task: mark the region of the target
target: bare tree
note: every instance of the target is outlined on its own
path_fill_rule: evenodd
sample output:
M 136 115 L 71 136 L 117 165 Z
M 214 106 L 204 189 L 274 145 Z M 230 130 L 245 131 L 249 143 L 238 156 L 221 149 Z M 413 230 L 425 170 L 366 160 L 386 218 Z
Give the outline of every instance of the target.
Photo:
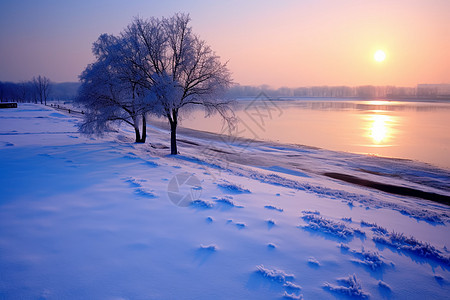
M 159 19 L 155 18 L 144 20 L 136 18 L 132 25 L 128 27 L 127 32 L 136 37 L 140 48 L 141 62 L 136 62 L 136 66 L 146 78 L 150 92 L 147 97 L 147 102 L 155 106 L 152 112 L 167 117 L 171 130 L 171 154 L 175 155 L 178 153 L 176 137 L 176 132 L 181 112 L 186 111 L 195 106 L 200 106 L 205 109 L 207 116 L 214 113 L 219 113 L 227 122 L 233 122 L 233 117 L 230 100 L 224 100 L 223 96 L 232 83 L 231 76 L 226 64 L 221 63 L 219 58 L 206 43 L 193 33 L 189 24 L 190 20 L 189 14 L 177 14 L 172 17 Z
M 32 82 L 28 81 L 29 82 L 20 82 L 17 86 L 19 97 L 18 96 L 19 101 L 24 102 L 31 102 L 34 91 L 34 86 Z
M 177 154 L 176 132 L 181 112 L 188 112 L 190 107 L 203 106 L 207 115 L 218 113 L 228 122 L 233 122 L 233 115 L 230 107 L 231 101 L 224 100 L 223 96 L 232 83 L 230 73 L 227 68 L 204 41 L 192 33 L 189 15 L 177 14 L 170 18 L 152 18 L 148 20 L 136 18 L 118 37 L 103 34 L 93 46 L 93 52 L 96 57 L 96 62 L 88 66 L 81 76 L 82 85 L 79 94 L 78 101 L 86 106 L 87 113 L 81 130 L 87 133 L 100 133 L 105 130 L 114 122 L 124 122 L 131 125 L 135 128 L 137 142 L 145 142 L 146 117 L 149 113 L 166 117 L 171 127 L 171 154 Z M 142 136 L 139 136 L 139 125 L 142 121 Z
M 134 128 L 136 137 L 135 141 L 138 143 L 144 143 L 146 139 L 146 116 L 148 105 L 143 105 L 144 90 L 133 80 L 132 73 L 132 66 L 128 65 L 124 57 L 125 48 L 126 43 L 122 39 L 109 35 L 104 34 L 100 36 L 93 46 L 93 52 L 96 57 L 96 62 L 89 64 L 80 77 L 82 84 L 79 90 L 76 101 L 84 106 L 86 110 L 83 122 L 80 127 L 80 131 L 87 134 L 95 134 L 102 135 L 104 131 L 113 130 L 112 124 L 116 123 L 126 123 Z M 140 129 L 140 124 L 142 124 L 142 132 Z
M 36 103 L 38 99 L 42 105 L 43 104 L 47 105 L 46 101 L 47 101 L 49 94 L 51 90 L 51 86 L 49 78 L 39 75 L 37 78 L 33 76 L 33 83 L 35 90 L 36 96 L 35 101 Z

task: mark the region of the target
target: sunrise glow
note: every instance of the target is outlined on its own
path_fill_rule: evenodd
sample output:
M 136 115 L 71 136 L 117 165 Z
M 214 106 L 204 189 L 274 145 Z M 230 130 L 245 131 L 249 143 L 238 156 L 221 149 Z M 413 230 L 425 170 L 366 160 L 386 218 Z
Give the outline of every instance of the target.
M 374 55 L 374 57 L 375 61 L 379 62 L 383 62 L 386 58 L 386 55 L 384 51 L 382 50 L 377 50 Z
M 0 299 L 8 299 L 234 299 L 450 299 L 450 34 L 450 0 L 241 1 L 71 0 L 66 1 L 0 0 Z

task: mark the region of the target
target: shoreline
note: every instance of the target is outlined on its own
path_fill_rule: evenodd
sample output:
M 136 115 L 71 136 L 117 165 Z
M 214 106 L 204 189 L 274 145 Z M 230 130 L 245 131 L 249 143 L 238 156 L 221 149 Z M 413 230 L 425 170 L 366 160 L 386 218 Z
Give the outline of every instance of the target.
M 182 155 L 192 155 L 197 159 L 224 165 L 231 164 L 237 164 L 243 167 L 257 168 L 285 175 L 300 177 L 304 179 L 311 177 L 321 179 L 325 178 L 337 180 L 342 184 L 352 184 L 372 191 L 376 190 L 385 192 L 389 194 L 411 197 L 432 201 L 450 206 L 450 172 L 444 169 L 426 163 L 405 159 L 383 157 L 329 150 L 321 148 L 308 146 L 247 139 L 240 137 L 233 137 L 231 142 L 230 137 L 219 134 L 203 131 L 180 127 L 178 133 L 179 150 Z M 152 122 L 150 126 L 155 130 L 168 132 L 168 127 L 162 122 L 158 123 Z M 328 176 L 333 173 L 340 176 Z

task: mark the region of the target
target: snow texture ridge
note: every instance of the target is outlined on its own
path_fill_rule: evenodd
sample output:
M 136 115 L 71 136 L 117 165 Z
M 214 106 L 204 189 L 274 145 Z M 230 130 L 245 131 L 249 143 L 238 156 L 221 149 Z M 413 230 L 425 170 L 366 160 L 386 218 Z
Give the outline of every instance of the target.
M 330 220 L 323 217 L 314 213 L 304 213 L 303 219 L 309 223 L 303 226 L 303 228 L 328 234 L 333 235 L 337 237 L 346 239 L 352 237 L 356 234 L 364 235 L 366 234 L 358 229 L 353 228 L 349 226 L 344 223 Z
M 260 265 L 256 267 L 257 271 L 256 272 L 264 277 L 273 281 L 274 281 L 285 284 L 288 280 L 290 280 L 294 279 L 294 275 L 285 273 L 284 271 L 280 270 L 273 269 L 269 269 L 263 266 L 264 265 Z
M 433 259 L 441 262 L 450 267 L 450 256 L 437 249 L 433 245 L 419 241 L 412 236 L 408 237 L 402 233 L 392 232 L 386 234 L 376 234 L 373 238 L 374 241 L 378 243 L 390 246 L 398 250 L 409 252 L 424 258 Z
M 360 298 L 361 299 L 365 299 L 369 298 L 369 294 L 363 290 L 361 285 L 355 274 L 349 276 L 346 278 L 340 278 L 336 280 L 343 285 L 334 285 L 328 282 L 324 283 L 324 288 L 330 291 L 346 295 L 352 297 Z
M 245 188 L 240 185 L 232 183 L 227 182 L 223 182 L 218 184 L 219 187 L 228 192 L 238 194 L 247 193 L 251 193 L 250 190 L 249 190 Z

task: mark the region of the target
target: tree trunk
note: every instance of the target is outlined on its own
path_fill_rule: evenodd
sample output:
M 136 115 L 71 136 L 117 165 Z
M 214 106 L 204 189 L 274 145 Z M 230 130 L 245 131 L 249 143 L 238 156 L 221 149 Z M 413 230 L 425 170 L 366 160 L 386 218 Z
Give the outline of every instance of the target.
M 136 138 L 136 143 L 145 143 L 146 139 L 146 118 L 144 113 L 142 116 L 142 134 L 141 136 L 141 132 L 139 129 L 139 119 L 140 118 L 136 117 L 133 119 Z
M 141 139 L 140 132 L 138 126 L 135 125 L 134 127 L 135 131 L 135 142 L 137 143 L 141 143 Z
M 176 133 L 178 117 L 178 110 L 176 109 L 172 109 L 171 114 L 168 115 L 171 129 L 171 155 L 177 155 L 178 153 L 177 148 Z
M 167 114 L 168 119 L 169 117 L 170 129 L 170 154 L 172 155 L 176 155 L 178 154 L 177 143 L 177 132 L 178 114 L 178 110 L 174 109 L 173 108 L 171 113 Z
M 175 122 L 170 122 L 171 130 L 171 155 L 177 155 L 178 153 L 177 148 L 176 133 L 177 123 Z
M 145 112 L 142 116 L 142 135 L 141 142 L 144 143 L 146 142 L 146 138 L 147 134 L 146 129 L 146 121 Z

